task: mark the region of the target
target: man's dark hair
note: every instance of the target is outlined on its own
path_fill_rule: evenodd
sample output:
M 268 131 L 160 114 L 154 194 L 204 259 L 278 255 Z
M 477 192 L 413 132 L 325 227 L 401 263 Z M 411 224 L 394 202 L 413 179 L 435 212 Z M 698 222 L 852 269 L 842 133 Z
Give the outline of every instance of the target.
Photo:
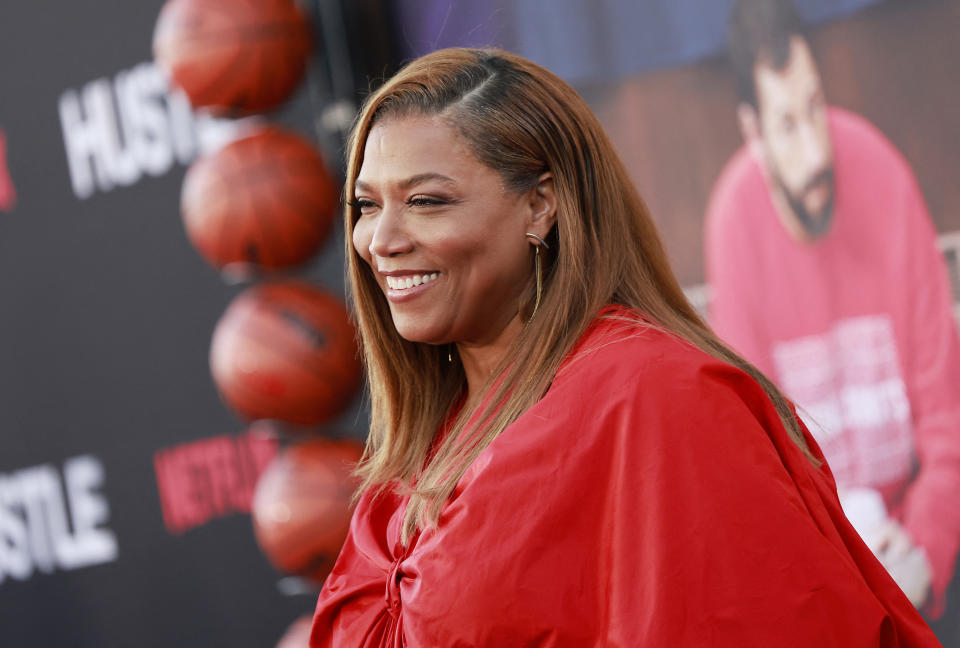
M 740 99 L 758 108 L 754 74 L 755 66 L 758 62 L 780 71 L 788 62 L 790 50 L 790 41 L 793 36 L 806 37 L 804 23 L 795 10 L 791 0 L 739 0 L 731 11 L 727 27 L 727 43 L 728 53 L 735 77 L 737 89 Z

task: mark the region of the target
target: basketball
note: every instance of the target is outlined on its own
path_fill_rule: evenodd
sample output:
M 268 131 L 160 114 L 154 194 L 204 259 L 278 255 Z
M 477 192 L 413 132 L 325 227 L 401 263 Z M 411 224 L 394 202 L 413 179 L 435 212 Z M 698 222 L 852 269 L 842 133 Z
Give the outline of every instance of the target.
M 316 425 L 331 420 L 350 404 L 360 382 L 361 370 L 357 355 L 354 328 L 342 303 L 331 295 L 300 281 L 286 280 L 257 285 L 239 294 L 228 307 L 215 328 L 210 351 L 210 365 L 213 378 L 225 403 L 240 415 L 248 419 L 276 419 L 300 425 Z
M 282 450 L 261 476 L 255 488 L 251 510 L 255 536 L 261 549 L 273 566 L 281 571 L 321 582 L 330 571 L 346 537 L 352 513 L 351 498 L 358 484 L 350 473 L 362 455 L 362 445 L 352 441 L 334 441 L 326 439 L 312 439 L 293 444 Z
M 262 127 L 247 136 L 229 143 L 217 151 L 194 162 L 185 177 L 181 197 L 181 213 L 188 238 L 199 252 L 214 268 L 234 274 L 246 275 L 300 265 L 314 255 L 330 233 L 334 214 L 339 207 L 338 187 L 319 152 L 299 135 L 274 127 Z
M 302 79 L 311 47 L 311 37 L 307 20 L 291 0 L 168 0 L 161 10 L 154 30 L 153 49 L 155 61 L 173 85 L 183 89 L 195 108 L 207 108 L 214 112 L 240 111 L 259 112 L 274 108 L 288 98 Z

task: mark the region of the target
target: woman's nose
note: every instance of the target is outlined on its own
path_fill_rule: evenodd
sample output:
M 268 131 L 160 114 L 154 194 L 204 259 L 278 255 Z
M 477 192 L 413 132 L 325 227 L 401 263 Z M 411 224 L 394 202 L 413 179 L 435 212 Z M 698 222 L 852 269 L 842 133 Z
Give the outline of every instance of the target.
M 369 246 L 369 252 L 374 256 L 389 257 L 411 251 L 413 247 L 413 243 L 405 225 L 403 214 L 399 208 L 385 207 L 379 216 Z

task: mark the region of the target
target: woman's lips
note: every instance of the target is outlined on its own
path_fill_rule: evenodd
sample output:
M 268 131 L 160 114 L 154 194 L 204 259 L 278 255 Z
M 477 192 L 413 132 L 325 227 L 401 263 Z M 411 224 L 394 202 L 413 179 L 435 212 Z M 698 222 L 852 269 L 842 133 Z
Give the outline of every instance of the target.
M 440 272 L 431 272 L 429 273 L 397 274 L 386 275 L 385 280 L 387 288 L 386 293 L 387 299 L 393 303 L 400 303 L 412 299 L 430 289 L 440 276 Z

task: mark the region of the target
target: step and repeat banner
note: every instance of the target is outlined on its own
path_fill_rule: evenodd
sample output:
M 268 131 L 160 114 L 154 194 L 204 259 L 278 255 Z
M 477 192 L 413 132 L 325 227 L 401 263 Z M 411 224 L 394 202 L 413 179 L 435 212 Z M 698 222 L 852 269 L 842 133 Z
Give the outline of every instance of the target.
M 339 547 L 311 530 L 342 533 L 351 487 L 347 473 L 365 433 L 353 334 L 344 308 L 339 186 L 343 136 L 371 78 L 394 66 L 387 12 L 377 2 L 112 2 L 88 0 L 74 3 L 4 3 L 0 10 L 0 561 L 0 645 L 11 648 L 45 646 L 274 646 L 300 615 L 311 614 L 320 583 Z

